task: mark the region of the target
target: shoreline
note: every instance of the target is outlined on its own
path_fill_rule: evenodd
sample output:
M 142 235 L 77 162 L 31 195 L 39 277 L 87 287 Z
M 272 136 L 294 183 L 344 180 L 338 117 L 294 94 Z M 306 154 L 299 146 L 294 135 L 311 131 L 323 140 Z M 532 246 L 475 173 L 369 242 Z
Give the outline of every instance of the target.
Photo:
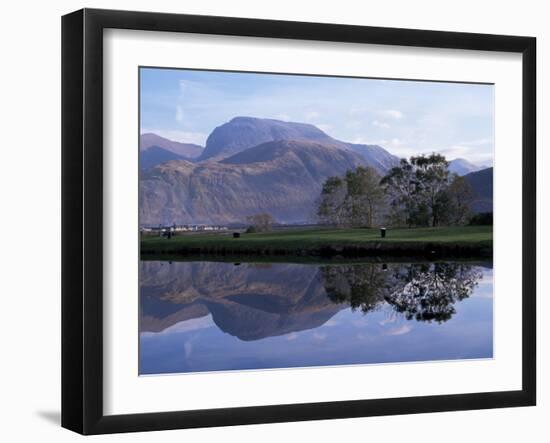
M 469 257 L 492 258 L 493 254 L 492 228 L 461 227 L 461 228 L 404 229 L 392 231 L 386 238 L 380 239 L 377 230 L 298 230 L 253 234 L 243 234 L 238 238 L 234 238 L 230 235 L 203 234 L 199 235 L 182 235 L 171 238 L 147 237 L 140 239 L 140 256 L 228 256 L 272 257 L 353 258 L 392 258 L 429 259 Z
M 339 258 L 377 258 L 381 260 L 385 258 L 420 259 L 461 258 L 493 258 L 493 252 L 492 245 L 446 245 L 427 243 L 426 244 L 404 245 L 400 244 L 390 246 L 377 244 L 357 247 L 349 246 L 343 247 L 331 246 L 309 249 L 254 248 L 198 247 L 183 247 L 164 249 L 141 247 L 140 258 L 151 256 L 181 256 L 185 257 L 194 256 L 200 257 L 223 256 L 278 257 L 284 257 Z

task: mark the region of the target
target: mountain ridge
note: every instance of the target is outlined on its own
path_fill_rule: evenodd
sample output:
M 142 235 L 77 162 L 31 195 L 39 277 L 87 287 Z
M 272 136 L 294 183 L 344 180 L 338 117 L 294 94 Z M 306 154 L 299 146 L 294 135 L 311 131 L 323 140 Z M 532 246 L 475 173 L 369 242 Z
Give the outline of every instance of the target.
M 479 166 L 463 158 L 455 158 L 449 162 L 449 170 L 451 173 L 455 173 L 461 176 L 487 168 L 486 166 Z

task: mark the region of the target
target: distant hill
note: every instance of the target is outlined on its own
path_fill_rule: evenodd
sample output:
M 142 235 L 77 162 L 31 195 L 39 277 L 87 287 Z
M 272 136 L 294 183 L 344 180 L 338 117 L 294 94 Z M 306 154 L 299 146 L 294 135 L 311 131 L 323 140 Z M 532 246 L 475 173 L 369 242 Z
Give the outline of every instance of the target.
M 226 224 L 245 222 L 246 216 L 268 211 L 279 222 L 289 223 L 310 220 L 313 214 L 315 202 L 319 195 L 324 182 L 329 176 L 342 175 L 348 170 L 367 163 L 365 159 L 357 153 L 328 144 L 302 140 L 281 140 L 262 144 L 231 156 L 218 162 L 214 161 L 195 163 L 183 160 L 170 161 L 142 173 L 140 183 L 140 223 L 144 225 L 182 223 Z
M 470 173 L 464 176 L 465 180 L 470 184 L 475 194 L 475 198 L 472 204 L 472 210 L 477 213 L 482 212 L 493 212 L 493 167 Z
M 458 174 L 459 176 L 463 176 L 472 172 L 474 172 L 485 168 L 486 167 L 476 165 L 462 158 L 457 158 L 449 162 L 449 170 L 450 172 Z
M 170 140 L 153 133 L 145 133 L 140 136 L 140 151 L 145 151 L 153 147 L 161 148 L 183 157 L 190 159 L 200 156 L 204 149 L 199 145 L 187 143 L 182 143 Z
M 176 160 L 183 160 L 188 158 L 177 154 L 173 152 L 157 146 L 152 146 L 147 149 L 143 151 L 140 151 L 140 169 L 144 170 L 169 161 Z

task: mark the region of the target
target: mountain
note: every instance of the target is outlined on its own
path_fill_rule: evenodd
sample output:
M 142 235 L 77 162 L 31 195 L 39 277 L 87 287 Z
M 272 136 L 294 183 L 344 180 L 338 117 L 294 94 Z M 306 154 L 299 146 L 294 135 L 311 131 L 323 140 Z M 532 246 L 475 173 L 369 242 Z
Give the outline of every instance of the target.
M 398 157 L 394 156 L 378 145 L 366 145 L 346 143 L 333 138 L 315 126 L 310 124 L 281 121 L 272 119 L 264 119 L 249 117 L 235 117 L 230 121 L 214 129 L 207 140 L 205 150 L 198 160 L 220 160 L 253 147 L 270 141 L 291 140 L 313 141 L 356 152 L 365 158 L 367 164 L 382 173 L 399 163 Z
M 327 297 L 318 266 L 287 264 L 244 264 L 237 266 L 231 263 L 207 262 L 175 262 L 171 263 L 155 261 L 140 263 L 140 332 L 158 332 L 183 321 L 201 318 L 210 314 L 215 324 L 223 331 L 246 341 L 255 340 L 314 328 L 322 325 L 338 312 L 346 308 L 347 304 L 335 304 Z
M 157 146 L 152 146 L 147 149 L 140 152 L 140 169 L 144 170 L 169 161 L 174 160 L 179 160 L 186 159 L 186 157 L 177 154 L 173 152 Z
M 153 147 L 161 148 L 182 157 L 190 159 L 200 156 L 203 151 L 202 147 L 196 144 L 182 143 L 170 140 L 153 133 L 146 133 L 140 135 L 140 152 L 145 151 Z
M 480 170 L 485 168 L 482 166 L 478 166 L 462 158 L 458 158 L 449 162 L 449 170 L 451 173 L 455 173 L 461 176 Z
M 464 177 L 473 189 L 475 196 L 472 206 L 472 210 L 477 213 L 482 212 L 493 212 L 493 168 L 491 167 L 467 174 Z
M 237 117 L 214 129 L 208 138 L 204 149 L 199 157 L 192 159 L 182 156 L 181 151 L 176 152 L 172 142 L 152 134 L 143 134 L 142 139 L 141 165 L 145 171 L 140 175 L 140 225 L 151 225 L 179 223 L 229 224 L 246 222 L 246 216 L 268 211 L 278 222 L 295 223 L 311 220 L 315 204 L 324 182 L 329 176 L 342 175 L 358 166 L 371 166 L 381 175 L 400 161 L 380 146 L 345 143 L 333 138 L 312 124 L 246 117 Z
M 280 140 L 260 144 L 219 161 L 210 161 L 195 163 L 183 160 L 170 161 L 143 172 L 140 176 L 140 225 L 150 225 L 180 223 L 228 224 L 246 222 L 246 216 L 268 211 L 278 222 L 294 223 L 310 220 L 313 214 L 315 202 L 321 191 L 322 185 L 329 176 L 342 175 L 348 170 L 367 164 L 365 158 L 350 150 L 342 149 L 332 144 L 301 140 Z
M 277 120 L 248 117 L 235 117 L 227 123 L 215 128 L 208 138 L 200 160 L 225 158 L 231 155 L 266 142 L 281 140 L 304 140 L 331 143 L 337 142 L 316 127 L 310 124 L 287 122 Z

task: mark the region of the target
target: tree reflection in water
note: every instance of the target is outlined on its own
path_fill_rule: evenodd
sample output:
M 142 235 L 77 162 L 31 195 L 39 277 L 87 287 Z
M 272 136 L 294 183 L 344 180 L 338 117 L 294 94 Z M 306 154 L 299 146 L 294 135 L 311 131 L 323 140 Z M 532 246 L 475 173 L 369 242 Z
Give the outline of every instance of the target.
M 446 322 L 456 313 L 455 303 L 469 297 L 483 276 L 482 272 L 474 266 L 462 263 L 422 263 L 418 264 L 393 264 L 389 265 L 373 264 L 361 264 L 326 266 L 321 267 L 321 280 L 328 296 L 334 303 L 347 303 L 354 309 L 360 309 L 364 314 L 379 307 L 385 302 L 397 312 L 403 314 L 408 320 Z

